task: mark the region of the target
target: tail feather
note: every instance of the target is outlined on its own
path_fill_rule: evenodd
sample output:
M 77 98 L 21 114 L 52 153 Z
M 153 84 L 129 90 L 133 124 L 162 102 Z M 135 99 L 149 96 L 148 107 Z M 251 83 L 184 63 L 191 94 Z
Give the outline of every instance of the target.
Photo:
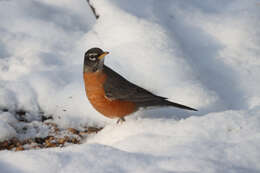
M 164 100 L 164 101 L 163 105 L 164 104 L 167 106 L 171 106 L 183 109 L 195 111 L 199 111 L 198 110 L 184 105 L 178 103 L 167 101 L 169 100 Z
M 184 105 L 166 100 L 166 98 L 160 97 L 159 96 L 156 100 L 152 100 L 140 102 L 137 103 L 139 107 L 145 107 L 160 106 L 172 106 L 178 108 L 187 110 L 198 111 L 198 110 Z

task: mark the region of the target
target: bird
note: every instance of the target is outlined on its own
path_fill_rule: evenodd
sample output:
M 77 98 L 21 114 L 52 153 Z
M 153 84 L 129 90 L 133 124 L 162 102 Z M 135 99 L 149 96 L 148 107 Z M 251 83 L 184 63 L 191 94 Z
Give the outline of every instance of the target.
M 177 108 L 189 110 L 193 111 L 197 111 L 196 109 L 177 103 L 169 101 L 166 97 L 163 97 L 156 95 L 149 91 L 129 81 L 113 70 L 104 64 L 105 56 L 109 54 L 108 52 L 96 47 L 86 50 L 84 57 L 83 74 L 86 95 L 88 99 L 94 108 L 100 113 L 109 118 L 118 118 L 117 123 L 125 121 L 125 117 L 132 114 L 137 111 L 141 108 L 153 107 L 172 106 Z

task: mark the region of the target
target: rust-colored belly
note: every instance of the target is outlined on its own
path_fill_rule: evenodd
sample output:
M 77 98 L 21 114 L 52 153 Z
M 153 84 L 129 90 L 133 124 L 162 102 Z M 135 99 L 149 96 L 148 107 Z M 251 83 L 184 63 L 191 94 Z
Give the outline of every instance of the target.
M 137 109 L 135 104 L 127 101 L 113 100 L 108 99 L 105 95 L 105 91 L 104 90 L 103 85 L 106 79 L 106 75 L 100 72 L 96 72 L 94 73 L 84 73 L 84 78 L 86 94 L 90 102 L 95 109 L 102 114 L 110 118 L 114 118 L 118 117 L 121 118 L 130 114 L 136 111 Z

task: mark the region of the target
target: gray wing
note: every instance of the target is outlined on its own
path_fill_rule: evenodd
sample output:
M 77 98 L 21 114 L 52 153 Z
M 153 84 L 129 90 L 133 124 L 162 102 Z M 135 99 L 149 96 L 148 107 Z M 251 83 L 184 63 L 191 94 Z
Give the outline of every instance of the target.
M 113 100 L 114 99 L 118 99 L 128 101 L 137 102 L 141 103 L 142 102 L 151 101 L 161 99 L 166 99 L 166 98 L 158 96 L 157 96 L 146 90 L 130 82 L 124 78 L 108 67 L 104 65 L 104 69 L 107 76 L 107 78 L 104 84 L 105 93 L 107 97 Z

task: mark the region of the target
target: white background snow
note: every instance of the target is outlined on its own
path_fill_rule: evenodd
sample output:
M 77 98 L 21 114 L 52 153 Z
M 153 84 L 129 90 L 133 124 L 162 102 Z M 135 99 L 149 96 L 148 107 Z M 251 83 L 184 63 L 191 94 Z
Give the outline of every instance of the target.
M 81 145 L 73 145 L 68 147 L 18 152 L 0 151 L 0 173 L 33 172 L 69 172 L 146 172 L 225 173 L 260 173 L 260 57 L 260 0 L 165 0 L 161 1 L 151 0 L 99 0 L 91 1 L 101 18 L 96 21 L 86 1 L 82 0 L 0 0 L 0 109 L 7 108 L 12 111 L 22 109 L 29 112 L 35 120 L 41 111 L 54 116 L 54 121 L 62 127 L 79 127 L 87 125 L 106 126 L 103 130 L 96 135 L 91 136 Z M 164 108 L 140 111 L 129 117 L 125 123 L 119 125 L 96 112 L 91 106 L 85 96 L 82 74 L 83 56 L 86 50 L 93 47 L 99 47 L 111 53 L 106 58 L 105 63 L 131 81 L 159 95 L 167 97 L 171 100 L 199 109 L 199 112 L 189 112 L 172 108 Z M 12 113 L 0 111 L 0 141 L 17 136 L 14 126 L 17 121 Z

